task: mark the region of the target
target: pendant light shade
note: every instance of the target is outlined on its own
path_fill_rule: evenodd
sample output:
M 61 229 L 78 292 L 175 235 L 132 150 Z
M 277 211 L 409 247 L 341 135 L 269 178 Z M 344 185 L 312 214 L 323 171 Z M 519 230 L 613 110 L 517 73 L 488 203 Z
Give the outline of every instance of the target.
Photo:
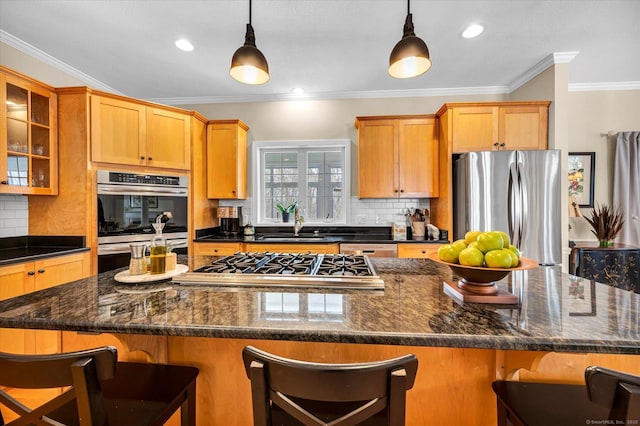
M 232 58 L 230 72 L 231 77 L 242 83 L 255 85 L 266 83 L 270 79 L 267 60 L 260 50 L 256 47 L 254 30 L 251 24 L 251 0 L 250 1 L 249 22 L 246 28 L 245 43 L 241 48 L 237 49 Z
M 396 44 L 391 53 L 389 61 L 389 67 L 388 71 L 391 76 L 395 78 L 410 78 L 418 76 L 428 71 L 431 66 L 431 62 L 428 48 L 424 41 L 415 35 L 412 19 L 412 15 L 409 9 L 410 5 L 408 0 L 408 11 L 404 26 L 403 38 Z

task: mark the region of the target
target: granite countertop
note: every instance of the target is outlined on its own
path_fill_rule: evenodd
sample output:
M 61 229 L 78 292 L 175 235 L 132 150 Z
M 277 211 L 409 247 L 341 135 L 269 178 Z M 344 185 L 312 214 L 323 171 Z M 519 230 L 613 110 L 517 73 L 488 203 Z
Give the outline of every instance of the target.
M 357 227 L 339 226 L 325 227 L 309 226 L 302 229 L 298 238 L 293 235 L 293 230 L 292 226 L 265 226 L 255 227 L 255 235 L 245 236 L 242 232 L 235 234 L 222 234 L 218 228 L 212 228 L 204 230 L 196 231 L 196 238 L 193 242 L 245 242 L 270 244 L 279 243 L 315 243 L 319 244 L 338 243 L 363 244 L 408 243 L 422 243 L 441 244 L 450 242 L 445 238 L 439 239 L 430 239 L 426 237 L 417 237 L 404 240 L 394 240 L 391 231 L 391 227 Z
M 521 297 L 519 305 L 458 304 L 443 292 L 443 280 L 453 280 L 454 276 L 448 267 L 426 259 L 371 258 L 377 273 L 385 282 L 384 290 L 330 290 L 282 288 L 244 288 L 184 286 L 167 281 L 137 285 L 124 285 L 114 281 L 114 271 L 0 302 L 0 327 L 35 328 L 76 331 L 281 340 L 525 350 L 640 354 L 640 295 L 562 273 L 559 267 L 542 267 L 514 273 L 499 282 L 500 288 L 509 288 Z M 179 257 L 179 263 L 187 263 L 193 269 L 211 262 L 215 257 Z
M 0 238 L 0 266 L 16 263 L 28 262 L 51 257 L 87 251 L 90 249 L 85 246 L 85 238 L 80 236 L 21 236 L 17 237 Z

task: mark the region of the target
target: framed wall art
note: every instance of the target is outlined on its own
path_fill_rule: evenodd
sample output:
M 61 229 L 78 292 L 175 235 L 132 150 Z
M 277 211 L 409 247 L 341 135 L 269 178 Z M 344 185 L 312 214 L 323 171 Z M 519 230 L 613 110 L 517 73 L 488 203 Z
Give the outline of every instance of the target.
M 568 188 L 569 196 L 575 197 L 579 207 L 594 207 L 594 189 L 595 167 L 595 152 L 570 152 L 568 158 Z

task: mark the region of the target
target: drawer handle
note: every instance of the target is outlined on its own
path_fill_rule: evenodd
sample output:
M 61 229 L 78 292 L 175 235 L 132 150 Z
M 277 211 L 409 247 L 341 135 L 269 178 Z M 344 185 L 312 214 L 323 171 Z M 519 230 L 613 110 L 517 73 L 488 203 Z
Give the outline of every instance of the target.
M 41 274 L 45 272 L 45 269 L 39 269 L 37 272 Z
M 217 253 L 218 251 L 218 249 L 214 249 L 214 253 Z
M 426 250 L 422 250 L 422 252 L 421 250 L 422 254 L 426 254 Z
M 35 271 L 29 271 L 26 273 L 30 276 L 31 276 L 35 275 Z

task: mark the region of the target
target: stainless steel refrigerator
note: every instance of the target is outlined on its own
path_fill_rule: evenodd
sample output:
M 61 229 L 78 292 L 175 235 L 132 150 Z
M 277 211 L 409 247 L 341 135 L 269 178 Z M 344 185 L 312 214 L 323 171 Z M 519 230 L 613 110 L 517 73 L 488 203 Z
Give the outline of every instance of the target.
M 454 239 L 464 238 L 464 234 L 470 230 L 500 230 L 508 233 L 514 245 L 519 248 L 522 256 L 532 259 L 542 265 L 561 264 L 561 239 L 560 224 L 561 220 L 560 193 L 562 186 L 560 179 L 560 150 L 538 150 L 536 151 L 502 151 L 472 152 L 461 155 L 454 163 Z

